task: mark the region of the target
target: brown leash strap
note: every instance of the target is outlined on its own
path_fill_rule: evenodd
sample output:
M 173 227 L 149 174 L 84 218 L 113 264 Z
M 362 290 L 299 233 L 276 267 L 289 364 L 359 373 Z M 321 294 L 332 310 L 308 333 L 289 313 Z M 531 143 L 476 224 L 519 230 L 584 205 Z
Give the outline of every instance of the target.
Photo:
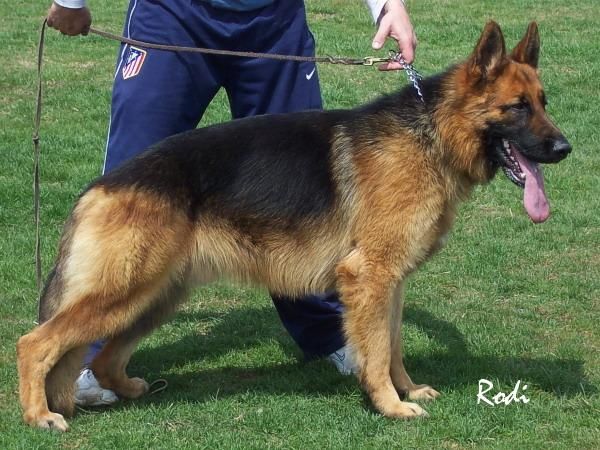
M 392 60 L 392 57 L 384 58 L 367 57 L 363 58 L 347 58 L 327 56 L 309 56 L 287 55 L 267 53 L 224 50 L 196 47 L 189 47 L 151 43 L 125 37 L 90 27 L 89 32 L 105 38 L 140 47 L 161 50 L 180 52 L 187 52 L 226 56 L 231 56 L 251 58 L 263 58 L 287 61 L 324 63 L 348 65 L 372 65 L 376 63 L 388 62 Z

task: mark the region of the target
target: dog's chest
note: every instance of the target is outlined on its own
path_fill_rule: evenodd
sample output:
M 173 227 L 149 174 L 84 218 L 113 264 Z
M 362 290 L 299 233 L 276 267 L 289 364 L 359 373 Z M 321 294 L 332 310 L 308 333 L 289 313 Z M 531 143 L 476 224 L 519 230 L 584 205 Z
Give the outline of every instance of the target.
M 456 215 L 455 210 L 455 204 L 452 202 L 448 202 L 443 210 L 432 231 L 431 245 L 427 254 L 428 258 L 443 248 L 446 244 L 449 238 L 450 231 Z

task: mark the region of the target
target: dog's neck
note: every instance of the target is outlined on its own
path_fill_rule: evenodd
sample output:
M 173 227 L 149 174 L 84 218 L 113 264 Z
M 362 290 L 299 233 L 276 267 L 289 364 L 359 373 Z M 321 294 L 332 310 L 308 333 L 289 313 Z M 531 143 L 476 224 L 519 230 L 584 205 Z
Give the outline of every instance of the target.
M 465 98 L 460 96 L 463 89 L 459 86 L 466 64 L 459 64 L 451 67 L 443 73 L 425 78 L 420 83 L 424 101 L 419 97 L 413 85 L 408 85 L 396 93 L 381 97 L 372 103 L 355 110 L 358 116 L 372 116 L 370 127 L 380 128 L 384 122 L 393 127 L 390 122 L 380 119 L 380 113 L 390 118 L 390 114 L 400 130 L 410 130 L 410 139 L 415 140 L 422 149 L 434 159 L 438 159 L 442 168 L 456 180 L 456 195 L 462 198 L 469 193 L 474 185 L 487 182 L 492 177 L 481 146 L 483 141 L 472 137 L 479 134 L 465 114 L 461 113 Z
M 424 150 L 440 161 L 439 167 L 446 173 L 444 178 L 451 183 L 447 188 L 450 196 L 461 199 L 468 197 L 475 185 L 487 182 L 492 178 L 484 153 L 481 148 L 482 140 L 474 140 L 473 136 L 478 134 L 471 122 L 461 111 L 464 101 L 458 84 L 467 65 L 463 64 L 451 66 L 445 72 L 422 79 L 420 85 L 423 96 L 422 102 L 412 85 L 407 86 L 393 96 L 393 101 L 397 108 L 397 119 L 401 125 L 406 126 L 414 131 Z
M 484 148 L 485 142 L 483 130 L 478 130 L 472 120 L 463 110 L 465 99 L 463 93 L 465 87 L 461 84 L 465 77 L 466 63 L 453 66 L 443 73 L 425 80 L 424 86 L 430 90 L 429 100 L 426 96 L 426 106 L 431 122 L 431 132 L 435 133 L 438 153 L 456 171 L 459 178 L 465 178 L 473 184 L 487 183 L 492 177 Z

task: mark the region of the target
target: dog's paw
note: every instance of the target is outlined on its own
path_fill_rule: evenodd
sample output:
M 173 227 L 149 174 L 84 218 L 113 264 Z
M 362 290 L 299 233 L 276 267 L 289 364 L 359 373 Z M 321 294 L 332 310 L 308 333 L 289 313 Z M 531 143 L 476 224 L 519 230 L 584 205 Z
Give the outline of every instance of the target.
M 441 394 L 430 386 L 426 385 L 416 385 L 415 388 L 408 390 L 408 399 L 415 401 L 430 401 L 434 400 L 441 395 Z
M 41 428 L 50 429 L 55 429 L 63 432 L 68 431 L 69 427 L 65 419 L 61 414 L 55 413 L 48 411 L 48 412 L 34 416 L 32 415 L 25 414 L 24 417 L 25 422 L 32 426 L 36 426 Z
M 120 396 L 131 399 L 135 399 L 140 397 L 149 391 L 149 384 L 143 379 L 136 377 L 132 378 L 128 378 L 126 382 L 119 386 L 115 386 L 115 390 Z
M 384 414 L 387 416 L 399 418 L 404 419 L 410 419 L 422 417 L 427 417 L 428 413 L 422 408 L 418 405 L 414 403 L 408 402 L 400 402 L 398 406 L 389 414 Z

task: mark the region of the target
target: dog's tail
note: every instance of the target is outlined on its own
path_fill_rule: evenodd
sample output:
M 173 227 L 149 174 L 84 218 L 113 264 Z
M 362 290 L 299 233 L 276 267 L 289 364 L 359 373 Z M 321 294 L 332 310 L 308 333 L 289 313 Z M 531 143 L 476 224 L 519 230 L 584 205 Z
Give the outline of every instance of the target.
M 59 278 L 57 275 L 56 266 L 54 266 L 50 272 L 46 281 L 38 306 L 38 323 L 40 325 L 50 319 L 55 313 L 60 305 L 61 296 L 60 293 Z
M 46 377 L 46 393 L 49 409 L 68 417 L 72 416 L 75 408 L 74 399 L 74 387 L 77 376 L 81 368 L 86 346 L 73 348 L 63 355 Z M 55 265 L 48 275 L 38 306 L 38 321 L 40 325 L 52 318 L 59 310 L 64 298 L 64 281 L 61 275 L 63 266 L 71 239 L 72 221 L 70 220 L 66 225 L 59 248 L 59 255 Z
M 38 307 L 38 324 L 42 324 L 54 316 L 59 309 L 64 299 L 64 282 L 62 274 L 70 249 L 73 239 L 74 231 L 76 227 L 73 211 L 64 226 L 60 242 L 58 248 L 58 255 L 54 266 L 49 273 L 41 295 Z

